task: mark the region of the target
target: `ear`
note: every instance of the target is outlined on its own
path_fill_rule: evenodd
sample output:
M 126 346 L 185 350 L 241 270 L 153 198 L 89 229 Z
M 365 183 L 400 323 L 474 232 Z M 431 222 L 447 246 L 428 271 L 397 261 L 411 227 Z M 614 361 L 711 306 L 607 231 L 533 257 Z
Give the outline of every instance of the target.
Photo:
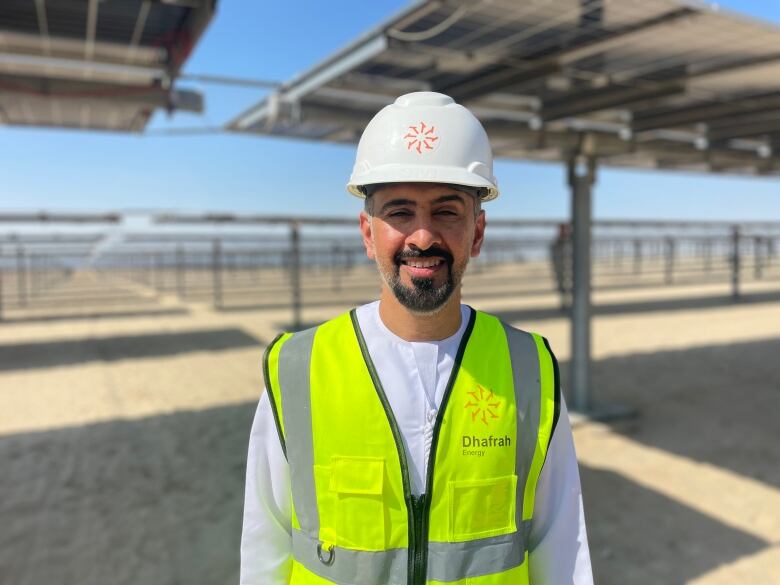
M 481 210 L 475 222 L 474 233 L 474 238 L 470 253 L 471 257 L 478 257 L 483 243 L 486 224 L 486 219 L 484 210 Z
M 359 218 L 360 224 L 360 229 L 367 256 L 370 260 L 375 260 L 373 240 L 371 224 L 371 218 L 365 211 L 361 211 Z

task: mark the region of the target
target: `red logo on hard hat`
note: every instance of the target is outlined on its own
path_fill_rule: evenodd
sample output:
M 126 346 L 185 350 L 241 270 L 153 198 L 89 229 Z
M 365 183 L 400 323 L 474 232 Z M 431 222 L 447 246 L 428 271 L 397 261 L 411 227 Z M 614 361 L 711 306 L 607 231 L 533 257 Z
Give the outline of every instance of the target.
M 421 154 L 424 150 L 433 150 L 435 143 L 439 138 L 435 134 L 435 126 L 427 126 L 423 121 L 418 125 L 410 126 L 407 134 L 403 137 L 407 142 L 407 150 L 415 150 Z

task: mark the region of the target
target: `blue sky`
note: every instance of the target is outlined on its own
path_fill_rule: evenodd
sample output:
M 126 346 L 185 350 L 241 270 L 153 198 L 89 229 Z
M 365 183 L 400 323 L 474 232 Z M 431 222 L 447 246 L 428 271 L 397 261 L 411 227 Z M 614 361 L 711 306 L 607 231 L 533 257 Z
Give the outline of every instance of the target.
M 335 215 L 353 215 L 361 205 L 343 189 L 353 163 L 354 147 L 249 136 L 214 134 L 184 137 L 127 135 L 41 129 L 27 130 L 0 127 L 0 150 L 3 162 L 0 210 L 85 210 L 168 209 L 184 211 L 217 211 Z M 186 67 L 186 71 L 284 81 L 305 70 L 401 9 L 408 2 L 396 0 L 314 2 L 298 0 L 271 2 L 252 0 L 220 0 L 217 14 Z M 593 205 L 596 218 L 742 219 L 780 220 L 780 180 L 601 169 Z M 498 161 L 495 169 L 504 195 L 485 208 L 492 217 L 566 217 L 570 206 L 562 165 Z M 207 96 L 207 111 L 202 117 L 184 114 L 155 116 L 150 129 L 221 125 L 264 97 L 265 91 L 181 82 L 181 86 L 200 88 Z M 727 0 L 721 6 L 780 24 L 780 0 Z

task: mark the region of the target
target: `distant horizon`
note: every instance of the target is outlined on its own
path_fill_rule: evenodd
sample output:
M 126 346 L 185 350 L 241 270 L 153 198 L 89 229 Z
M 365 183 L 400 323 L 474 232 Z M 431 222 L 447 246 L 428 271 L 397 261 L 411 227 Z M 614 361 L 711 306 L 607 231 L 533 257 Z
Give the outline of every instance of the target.
M 203 91 L 207 105 L 204 115 L 156 113 L 149 126 L 150 134 L 135 135 L 55 129 L 0 126 L 0 150 L 5 156 L 0 213 L 154 209 L 190 212 L 289 214 L 304 208 L 309 215 L 356 216 L 362 206 L 344 187 L 354 162 L 354 146 L 220 132 L 189 136 L 153 135 L 166 129 L 221 126 L 263 99 L 270 91 L 211 85 L 181 79 L 178 86 Z M 218 75 L 285 82 L 306 71 L 409 5 L 403 0 L 383 0 L 367 4 L 358 0 L 345 0 L 337 5 L 313 4 L 300 0 L 264 5 L 247 0 L 219 1 L 215 17 L 184 68 L 184 73 Z M 780 221 L 780 178 L 699 173 L 687 171 L 657 171 L 615 168 L 600 166 L 594 190 L 593 219 L 646 219 L 722 221 Z M 503 195 L 485 207 L 490 218 L 569 218 L 570 197 L 563 163 L 516 161 L 498 158 L 494 168 Z M 780 25 L 780 3 L 755 0 L 727 0 L 719 4 L 727 10 Z
M 98 209 L 56 208 L 0 209 L 0 226 L 37 225 L 43 227 L 54 225 L 58 226 L 118 228 L 123 226 L 122 221 L 115 222 L 68 219 L 70 216 L 87 215 L 118 215 L 122 218 L 134 221 L 151 219 L 155 215 L 166 214 L 198 217 L 203 216 L 203 221 L 192 223 L 144 223 L 140 224 L 161 231 L 177 229 L 195 230 L 199 228 L 208 229 L 223 228 L 238 229 L 242 228 L 250 230 L 254 226 L 272 226 L 272 223 L 263 224 L 264 219 L 282 222 L 288 220 L 301 221 L 304 226 L 314 225 L 318 220 L 353 220 L 358 227 L 358 212 L 351 214 L 274 213 L 270 212 L 238 211 L 227 209 L 192 209 L 162 207 L 158 208 L 130 208 Z M 764 219 L 736 218 L 718 219 L 672 218 L 660 216 L 634 217 L 628 216 L 605 216 L 592 218 L 592 223 L 631 223 L 642 224 L 663 223 L 672 225 L 679 224 L 723 225 L 740 224 L 780 226 L 780 218 Z M 489 221 L 493 219 L 499 222 L 516 221 L 567 223 L 572 219 L 568 216 L 491 216 L 488 202 L 483 207 Z M 45 215 L 40 219 L 31 218 L 13 222 L 8 217 L 14 215 Z M 226 218 L 232 216 L 242 221 L 253 217 L 258 220 L 256 224 L 235 222 Z M 9 230 L 0 227 L 0 236 Z M 216 216 L 213 220 L 207 220 L 204 216 Z M 342 227 L 323 225 L 322 227 Z M 278 225 L 284 227 L 284 222 Z

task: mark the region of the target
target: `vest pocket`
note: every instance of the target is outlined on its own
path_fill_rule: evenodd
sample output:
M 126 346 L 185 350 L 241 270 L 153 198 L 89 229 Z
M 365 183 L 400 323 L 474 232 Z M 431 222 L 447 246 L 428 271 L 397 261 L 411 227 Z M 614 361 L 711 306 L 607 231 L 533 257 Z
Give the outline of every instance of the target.
M 454 481 L 449 481 L 449 529 L 451 541 L 455 542 L 501 535 L 515 532 L 517 528 L 515 519 L 517 475 L 496 478 Z
M 331 472 L 329 489 L 335 496 L 336 512 L 335 525 L 336 543 L 340 546 L 361 550 L 384 550 L 386 546 L 386 522 L 383 495 L 384 488 L 385 462 L 383 458 L 334 456 L 331 459 Z

